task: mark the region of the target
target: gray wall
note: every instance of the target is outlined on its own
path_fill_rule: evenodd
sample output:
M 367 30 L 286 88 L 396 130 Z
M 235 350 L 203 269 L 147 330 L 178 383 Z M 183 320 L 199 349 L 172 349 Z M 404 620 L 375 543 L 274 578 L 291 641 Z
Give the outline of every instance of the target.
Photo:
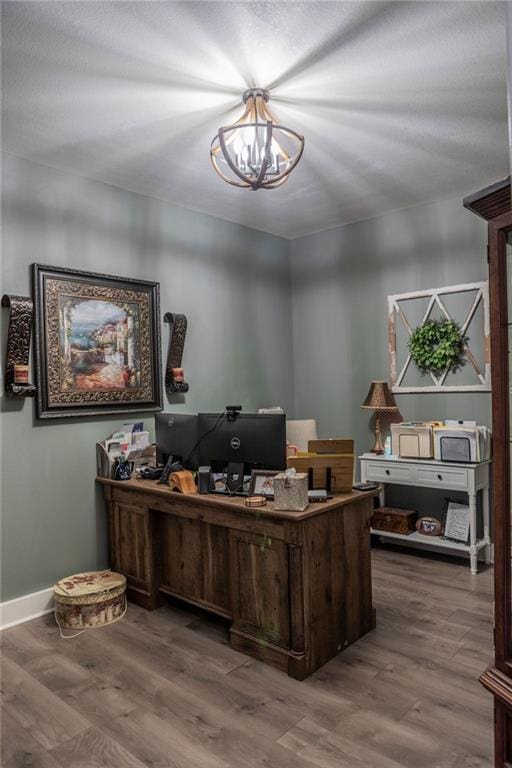
M 464 209 L 460 198 L 390 213 L 379 218 L 326 231 L 292 241 L 292 278 L 295 385 L 295 412 L 297 418 L 316 417 L 320 436 L 355 436 L 358 452 L 370 450 L 372 443 L 372 416 L 360 408 L 372 379 L 388 379 L 387 338 L 387 295 L 486 279 L 486 224 Z M 404 419 L 443 418 L 477 418 L 481 424 L 490 424 L 490 395 L 484 393 L 403 394 L 396 398 Z
M 149 279 L 161 282 L 161 311 L 184 312 L 190 319 L 183 366 L 192 389 L 182 402 L 166 403 L 166 408 L 187 412 L 222 409 L 228 402 L 242 403 L 245 410 L 279 403 L 291 414 L 294 400 L 289 279 L 289 243 L 285 240 L 99 183 L 79 178 L 4 154 L 3 173 L 2 293 L 29 294 L 29 265 L 33 262 Z M 102 418 L 36 422 L 31 401 L 19 403 L 2 399 L 2 601 L 50 586 L 59 576 L 106 565 L 106 533 L 104 509 L 95 487 L 95 443 L 131 417 L 115 419 Z M 168 337 L 167 326 L 162 328 L 162 352 L 165 360 Z M 152 428 L 154 419 L 146 415 L 144 421 Z M 1 311 L 4 326 L 8 311 Z M 5 348 L 5 327 L 1 353 Z
M 413 208 L 295 240 L 291 242 L 88 180 L 81 179 L 4 154 L 3 171 L 2 293 L 29 293 L 29 266 L 33 261 L 160 281 L 162 311 L 184 312 L 190 317 L 184 364 L 191 391 L 165 407 L 186 412 L 221 409 L 230 401 L 241 402 L 247 410 L 277 403 L 297 417 L 316 417 L 321 436 L 355 436 L 359 453 L 372 447 L 371 417 L 359 408 L 372 378 L 388 379 L 386 303 L 387 294 L 486 279 L 486 224 L 462 208 L 460 199 Z M 127 419 L 94 418 L 48 423 L 35 421 L 32 401 L 18 403 L 2 399 L 2 601 L 49 586 L 61 575 L 106 565 L 106 532 L 104 507 L 95 485 L 94 445 Z M 473 394 L 400 395 L 397 400 L 404 418 L 475 418 L 488 425 L 490 417 L 490 396 Z M 168 337 L 166 327 L 161 334 L 164 360 Z M 152 417 L 143 419 L 152 429 Z

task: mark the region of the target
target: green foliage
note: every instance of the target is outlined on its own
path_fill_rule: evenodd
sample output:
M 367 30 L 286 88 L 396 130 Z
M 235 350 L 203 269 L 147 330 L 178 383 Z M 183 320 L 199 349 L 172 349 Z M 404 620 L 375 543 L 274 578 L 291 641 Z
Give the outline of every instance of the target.
M 422 373 L 431 373 L 437 376 L 447 370 L 453 372 L 464 365 L 464 345 L 467 340 L 463 335 L 459 326 L 452 320 L 428 320 L 414 330 L 408 342 L 408 349 L 414 362 Z

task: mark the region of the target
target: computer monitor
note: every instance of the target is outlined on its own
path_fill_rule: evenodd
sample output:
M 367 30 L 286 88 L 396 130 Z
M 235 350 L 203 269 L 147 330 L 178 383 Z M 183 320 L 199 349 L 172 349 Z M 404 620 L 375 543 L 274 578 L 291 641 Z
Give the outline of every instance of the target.
M 194 415 L 178 413 L 166 413 L 160 412 L 155 415 L 156 427 L 157 461 L 165 464 L 170 456 L 182 462 L 187 469 L 197 469 L 198 465 L 196 448 L 198 436 L 197 430 L 198 422 L 198 417 Z
M 253 414 L 237 413 L 235 418 L 228 419 L 227 415 L 201 413 L 198 416 L 198 448 L 200 465 L 211 465 L 213 470 L 222 471 L 228 463 L 243 463 L 247 472 L 255 468 L 261 468 L 273 470 L 281 470 L 286 468 L 286 426 L 284 414 Z

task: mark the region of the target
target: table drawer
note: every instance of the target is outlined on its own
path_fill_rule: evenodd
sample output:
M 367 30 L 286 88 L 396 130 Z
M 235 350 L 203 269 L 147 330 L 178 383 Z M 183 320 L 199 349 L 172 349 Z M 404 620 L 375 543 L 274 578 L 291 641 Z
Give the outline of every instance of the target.
M 405 466 L 389 462 L 372 462 L 370 461 L 366 463 L 366 476 L 368 481 L 389 482 L 401 483 L 405 484 L 414 482 L 414 469 L 410 466 Z
M 439 467 L 435 469 L 427 468 L 417 468 L 417 482 L 433 488 L 437 487 L 441 487 L 453 489 L 466 489 L 468 484 L 468 474 L 466 469 L 460 469 Z

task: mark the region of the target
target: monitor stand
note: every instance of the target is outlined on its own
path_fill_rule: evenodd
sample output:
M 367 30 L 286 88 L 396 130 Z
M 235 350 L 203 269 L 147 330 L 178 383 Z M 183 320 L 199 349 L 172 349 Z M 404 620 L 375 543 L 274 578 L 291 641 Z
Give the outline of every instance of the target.
M 243 495 L 244 473 L 244 463 L 236 462 L 229 462 L 227 467 L 226 486 L 226 490 L 231 493 L 239 493 Z

